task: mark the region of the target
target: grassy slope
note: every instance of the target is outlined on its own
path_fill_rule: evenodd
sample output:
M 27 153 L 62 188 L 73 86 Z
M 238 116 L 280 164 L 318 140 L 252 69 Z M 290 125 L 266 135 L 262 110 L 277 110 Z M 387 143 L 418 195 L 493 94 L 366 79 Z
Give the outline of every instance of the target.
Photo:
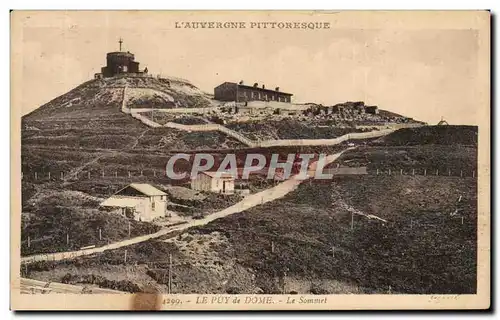
M 477 172 L 477 127 L 471 126 L 425 126 L 427 127 L 401 129 L 394 132 L 389 135 L 373 141 L 366 146 L 361 146 L 355 150 L 347 152 L 341 157 L 340 162 L 348 166 L 368 166 L 369 171 L 374 172 L 378 169 L 387 173 L 389 169 L 398 175 L 401 169 L 408 175 L 415 169 L 415 174 L 423 174 L 425 169 L 428 174 L 435 174 L 446 175 L 459 176 L 461 171 L 465 176 L 472 176 L 473 172 Z
M 150 262 L 164 260 L 166 252 L 172 253 L 179 266 L 174 269 L 176 293 L 197 292 L 193 279 L 202 286 L 199 292 L 223 292 L 230 288 L 219 284 L 244 274 L 246 281 L 230 285 L 238 292 L 261 292 L 280 293 L 279 280 L 285 270 L 289 279 L 298 279 L 303 282 L 322 284 L 322 292 L 340 292 L 338 286 L 359 292 L 372 293 L 386 293 L 390 285 L 393 292 L 414 293 L 475 293 L 476 213 L 475 181 L 471 178 L 443 177 L 389 177 L 361 176 L 339 178 L 332 182 L 300 185 L 299 189 L 284 198 L 214 222 L 192 230 L 173 247 L 158 240 L 127 248 L 131 263 L 147 264 L 152 268 Z M 127 278 L 122 260 L 124 252 L 120 248 L 97 257 L 80 259 L 78 274 L 89 274 L 105 268 L 106 264 L 116 265 L 115 270 L 118 280 Z M 221 234 L 226 241 L 224 245 L 196 251 L 195 264 L 179 249 L 191 242 L 193 238 L 213 243 L 216 234 Z M 31 276 L 55 281 L 66 272 L 73 269 L 73 263 L 58 263 L 53 274 L 33 269 Z M 374 214 L 389 221 L 385 223 L 355 215 L 354 229 L 350 230 L 351 214 L 344 208 L 343 201 L 367 214 Z M 232 269 L 224 277 L 204 260 L 216 258 L 218 267 Z M 148 269 L 138 268 L 131 276 L 141 280 Z M 157 273 L 167 269 L 167 264 L 157 263 L 154 267 Z M 248 282 L 248 271 L 255 275 L 255 279 Z M 331 246 L 335 246 L 335 257 L 332 256 Z M 458 207 L 458 215 L 449 215 Z M 457 199 L 461 194 L 463 199 L 457 205 Z M 336 280 L 337 286 L 327 285 Z M 211 282 L 216 274 L 218 281 Z M 271 248 L 274 241 L 275 253 Z
M 241 264 L 256 270 L 263 284 L 286 267 L 289 275 L 305 278 L 335 279 L 354 283 L 375 292 L 385 292 L 390 284 L 393 291 L 412 293 L 471 293 L 475 291 L 476 213 L 475 181 L 470 179 L 423 177 L 355 177 L 346 177 L 331 184 L 302 185 L 297 192 L 283 199 L 213 223 L 205 227 L 199 228 L 197 232 L 208 233 L 215 231 L 224 232 L 230 240 Z M 387 219 L 389 224 L 356 216 L 354 229 L 350 230 L 350 214 L 336 204 L 346 198 L 353 206 L 366 212 Z M 460 216 L 464 216 L 464 225 L 461 219 L 450 215 L 456 208 L 459 195 L 464 195 L 460 208 Z M 277 249 L 275 255 L 270 251 L 273 240 Z M 336 248 L 335 258 L 332 257 L 331 246 Z M 381 191 L 391 186 L 390 190 Z
M 337 177 L 333 182 L 306 184 L 284 198 L 220 220 L 190 231 L 191 237 L 208 236 L 209 240 L 215 232 L 223 234 L 228 242 L 226 246 L 204 254 L 220 256 L 223 261 L 236 261 L 239 267 L 252 272 L 256 278 L 251 284 L 243 281 L 238 288 L 238 292 L 254 292 L 252 288 L 259 287 L 266 293 L 279 292 L 279 279 L 288 267 L 288 277 L 304 282 L 324 284 L 320 292 L 387 292 L 390 286 L 392 291 L 410 293 L 474 293 L 476 280 L 477 198 L 476 180 L 470 177 L 424 176 L 372 176 Z M 472 146 L 465 152 L 451 153 L 453 149 L 465 148 L 461 142 L 459 132 L 455 132 L 455 146 L 427 145 L 412 146 L 412 158 L 423 159 L 434 154 L 433 163 L 460 163 L 460 159 L 469 166 L 474 166 L 475 150 Z M 192 273 L 208 292 L 219 292 L 224 289 L 208 282 L 210 268 L 198 266 L 178 273 L 175 282 L 181 292 L 192 292 Z M 346 206 L 387 219 L 387 224 L 356 215 L 354 227 L 351 231 L 351 214 L 347 211 Z M 91 265 L 84 273 L 102 266 L 102 258 L 84 260 Z M 398 146 L 382 147 L 376 146 L 388 155 L 395 154 Z M 142 244 L 154 253 L 160 250 L 154 241 Z M 142 248 L 128 248 L 139 255 Z M 335 257 L 332 256 L 331 246 L 335 246 Z M 168 250 L 175 253 L 179 245 Z M 337 281 L 335 286 L 329 285 L 330 281 Z M 270 252 L 274 241 L 275 252 Z M 418 140 L 412 136 L 405 140 Z M 376 165 L 384 162 L 375 159 Z M 180 253 L 175 259 L 183 259 Z
M 327 139 L 334 138 L 349 133 L 363 131 L 352 128 L 342 128 L 323 125 L 322 127 L 318 121 L 301 121 L 289 119 L 279 121 L 270 120 L 252 121 L 241 123 L 233 123 L 226 125 L 229 128 L 239 132 L 251 139 L 302 139 Z

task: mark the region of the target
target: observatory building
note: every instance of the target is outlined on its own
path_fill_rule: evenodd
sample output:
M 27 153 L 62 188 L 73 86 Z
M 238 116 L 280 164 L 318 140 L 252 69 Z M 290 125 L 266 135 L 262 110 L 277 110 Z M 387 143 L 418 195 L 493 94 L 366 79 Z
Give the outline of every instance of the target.
M 119 42 L 119 51 L 115 52 L 111 52 L 107 53 L 106 58 L 107 65 L 101 68 L 101 73 L 96 73 L 94 78 L 98 79 L 103 78 L 112 77 L 125 74 L 140 76 L 148 73 L 147 67 L 143 70 L 139 70 L 139 62 L 135 61 L 135 56 L 128 51 L 126 52 L 122 51 L 122 46 L 123 40 L 121 39 L 117 42 Z
M 234 101 L 239 102 L 256 101 L 275 101 L 289 103 L 291 102 L 291 98 L 293 94 L 280 91 L 280 87 L 276 87 L 275 90 L 266 89 L 265 85 L 259 87 L 257 82 L 252 86 L 245 85 L 242 80 L 239 83 L 225 82 L 214 88 L 214 96 L 215 100 L 224 101 Z

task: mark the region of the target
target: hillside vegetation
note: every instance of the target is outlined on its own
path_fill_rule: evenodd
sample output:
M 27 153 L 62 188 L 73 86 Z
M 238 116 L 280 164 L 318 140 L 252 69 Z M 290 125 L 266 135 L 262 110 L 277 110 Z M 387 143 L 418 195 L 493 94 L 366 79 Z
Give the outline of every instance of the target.
M 406 128 L 398 130 L 384 137 L 377 141 L 377 144 L 389 146 L 414 145 L 434 144 L 441 145 L 458 145 L 477 146 L 478 136 L 478 127 L 474 126 L 440 125 L 438 126 L 427 126 L 415 128 Z

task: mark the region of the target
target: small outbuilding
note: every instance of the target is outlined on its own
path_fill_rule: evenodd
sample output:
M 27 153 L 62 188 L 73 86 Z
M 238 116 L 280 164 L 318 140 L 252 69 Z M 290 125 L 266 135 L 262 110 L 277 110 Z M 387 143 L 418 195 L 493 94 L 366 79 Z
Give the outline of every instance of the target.
M 225 194 L 234 194 L 235 178 L 232 174 L 225 172 L 205 172 L 207 171 L 199 173 L 195 176 L 191 178 L 191 188 L 194 190 L 212 192 L 220 193 Z
M 118 191 L 100 204 L 101 207 L 105 207 L 132 219 L 139 221 L 151 221 L 156 218 L 165 216 L 167 211 L 167 194 L 164 192 L 149 184 L 141 183 L 133 183 Z

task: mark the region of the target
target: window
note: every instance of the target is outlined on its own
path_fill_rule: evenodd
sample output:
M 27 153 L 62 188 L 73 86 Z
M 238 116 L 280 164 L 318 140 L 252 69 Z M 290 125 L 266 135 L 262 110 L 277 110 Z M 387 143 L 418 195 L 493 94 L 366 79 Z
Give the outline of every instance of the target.
M 152 205 L 152 211 L 155 211 L 155 203 L 153 200 Z

